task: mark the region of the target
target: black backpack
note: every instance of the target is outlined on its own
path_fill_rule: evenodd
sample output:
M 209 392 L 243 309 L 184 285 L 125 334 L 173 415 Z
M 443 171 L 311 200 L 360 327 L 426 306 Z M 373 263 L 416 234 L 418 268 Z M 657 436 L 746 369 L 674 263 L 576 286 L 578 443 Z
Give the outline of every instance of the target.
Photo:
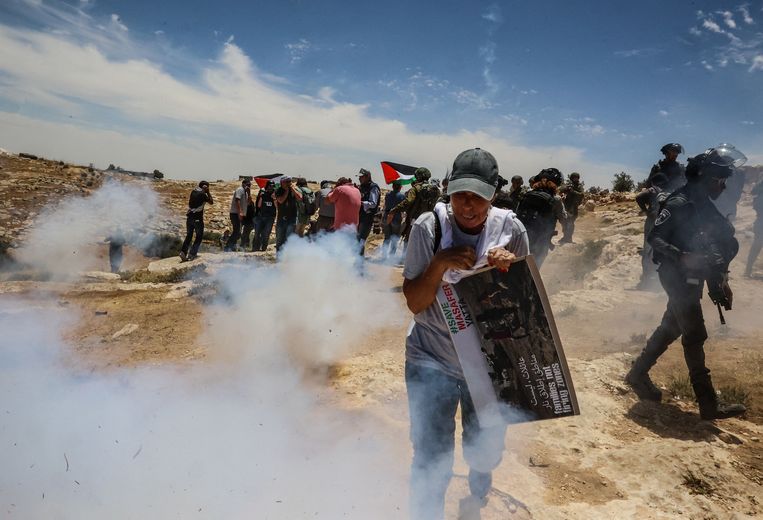
M 538 236 L 551 235 L 555 226 L 555 218 L 553 214 L 554 196 L 550 193 L 540 190 L 532 190 L 527 192 L 521 200 L 516 210 L 517 217 L 524 225 L 529 234 Z
M 303 197 L 302 201 L 304 205 L 306 215 L 311 216 L 315 214 L 317 210 L 317 207 L 315 193 L 311 191 L 309 194 L 303 191 L 302 193 Z

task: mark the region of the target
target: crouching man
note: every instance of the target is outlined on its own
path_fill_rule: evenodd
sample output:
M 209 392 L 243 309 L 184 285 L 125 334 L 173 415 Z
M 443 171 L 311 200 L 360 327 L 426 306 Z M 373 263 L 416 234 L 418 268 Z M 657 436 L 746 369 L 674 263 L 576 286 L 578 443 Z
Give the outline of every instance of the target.
M 449 204 L 438 203 L 433 211 L 422 214 L 412 226 L 405 262 L 403 291 L 408 307 L 414 314 L 414 325 L 406 341 L 406 358 L 405 375 L 411 421 L 411 438 L 414 452 L 411 473 L 410 498 L 411 518 L 418 519 L 443 519 L 445 493 L 452 475 L 455 437 L 455 414 L 460 403 L 463 431 L 463 452 L 470 469 L 468 480 L 472 501 L 484 506 L 492 481 L 492 470 L 500 463 L 504 447 L 505 426 L 487 429 L 481 428 L 444 317 L 436 302 L 436 295 L 444 276 L 491 265 L 506 271 L 515 258 L 527 255 L 529 249 L 525 228 L 511 211 L 492 207 L 498 181 L 498 167 L 495 158 L 486 151 L 477 148 L 460 153 L 454 163 L 448 189 L 450 200 Z

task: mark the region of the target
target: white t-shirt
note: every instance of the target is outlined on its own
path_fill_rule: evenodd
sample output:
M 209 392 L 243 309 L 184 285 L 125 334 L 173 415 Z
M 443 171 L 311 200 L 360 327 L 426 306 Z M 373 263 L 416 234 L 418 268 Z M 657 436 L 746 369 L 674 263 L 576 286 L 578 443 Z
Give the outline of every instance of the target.
M 414 326 L 406 340 L 406 358 L 408 362 L 440 370 L 453 377 L 463 379 L 461 367 L 444 318 L 435 300 L 432 305 L 414 316 Z M 406 279 L 413 280 L 424 272 L 434 256 L 435 215 L 431 212 L 425 212 L 413 224 L 410 234 L 403 274 Z M 519 257 L 525 256 L 530 252 L 525 228 L 513 213 L 509 213 L 506 225 L 510 227 L 511 237 L 506 249 Z M 447 209 L 453 232 L 453 246 L 468 246 L 475 248 L 481 235 L 469 235 L 460 230 L 452 214 L 452 210 L 448 204 Z
M 238 206 L 236 200 L 239 199 L 241 207 L 245 214 L 248 202 L 248 198 L 244 187 L 239 187 L 235 191 L 231 203 L 230 214 L 238 214 L 239 212 Z

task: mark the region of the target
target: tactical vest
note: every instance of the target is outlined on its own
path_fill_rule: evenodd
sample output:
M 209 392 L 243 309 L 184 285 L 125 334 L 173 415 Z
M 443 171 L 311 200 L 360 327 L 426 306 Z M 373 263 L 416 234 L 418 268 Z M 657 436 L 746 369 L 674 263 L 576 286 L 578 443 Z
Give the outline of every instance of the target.
M 540 237 L 550 237 L 553 233 L 555 226 L 555 217 L 553 213 L 554 201 L 554 195 L 548 192 L 541 190 L 531 190 L 526 193 L 519 203 L 516 212 L 518 218 L 524 224 L 529 236 Z

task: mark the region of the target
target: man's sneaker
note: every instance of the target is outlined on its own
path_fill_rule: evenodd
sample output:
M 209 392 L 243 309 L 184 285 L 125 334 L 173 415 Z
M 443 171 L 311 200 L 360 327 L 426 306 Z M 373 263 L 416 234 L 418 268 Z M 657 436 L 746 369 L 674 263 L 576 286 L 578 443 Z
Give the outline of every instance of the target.
M 662 392 L 651 380 L 647 372 L 637 370 L 634 366 L 628 373 L 625 378 L 625 383 L 629 385 L 641 400 L 646 400 L 660 402 L 662 398 Z
M 704 406 L 700 406 L 700 417 L 704 420 L 725 419 L 743 415 L 746 411 L 746 407 L 741 404 L 725 404 L 714 403 Z
M 197 256 L 199 255 L 189 255 L 187 259 L 188 261 L 192 261 L 199 257 Z
M 183 262 L 187 261 L 187 257 L 185 252 L 181 251 L 179 254 L 181 261 L 182 262 Z
M 487 497 L 480 498 L 470 494 L 459 501 L 458 520 L 477 520 L 481 519 L 481 514 L 480 510 L 487 505 Z

